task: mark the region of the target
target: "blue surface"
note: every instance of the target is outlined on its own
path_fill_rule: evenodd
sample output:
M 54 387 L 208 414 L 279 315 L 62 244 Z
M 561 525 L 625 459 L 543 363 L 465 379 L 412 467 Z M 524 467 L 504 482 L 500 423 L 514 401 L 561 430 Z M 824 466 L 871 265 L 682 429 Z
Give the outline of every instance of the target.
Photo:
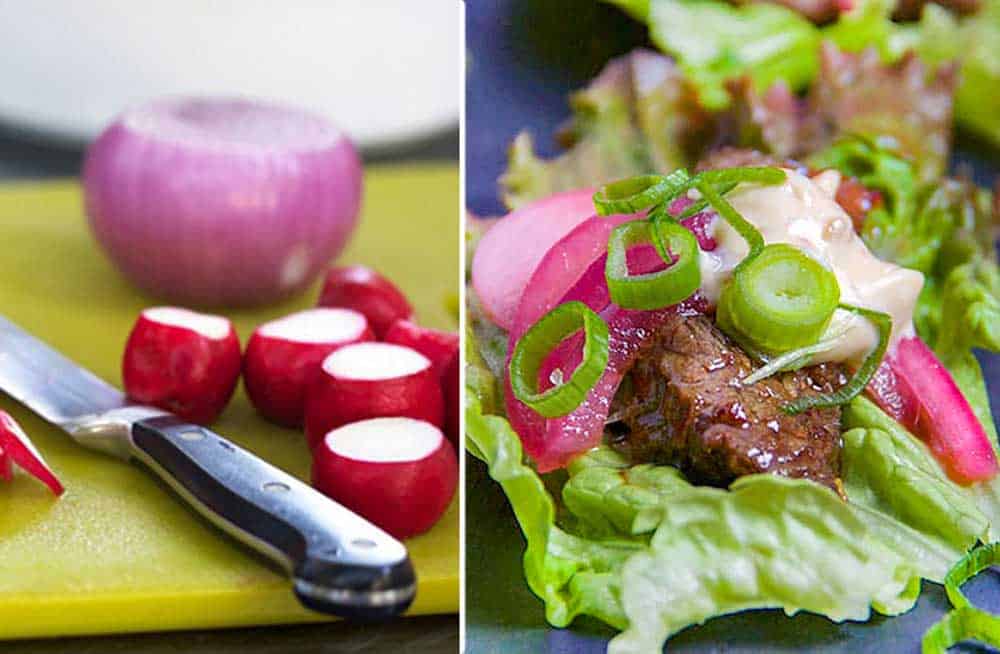
M 497 197 L 496 179 L 505 168 L 507 145 L 522 128 L 532 133 L 538 151 L 548 157 L 558 152 L 551 136 L 568 115 L 566 94 L 586 83 L 609 58 L 646 42 L 644 30 L 614 9 L 590 0 L 472 0 L 467 7 L 467 44 L 469 59 L 466 104 L 466 201 L 472 211 L 483 216 L 505 213 Z M 487 477 L 481 464 L 470 457 L 467 474 L 467 650 L 469 654 L 532 652 L 560 654 L 604 652 L 612 631 L 593 621 L 577 621 L 570 630 L 556 630 L 546 626 L 542 605 L 525 586 L 521 566 L 523 542 L 503 493 Z M 778 611 L 754 611 L 715 619 L 683 632 L 669 642 L 669 652 L 792 653 L 806 652 L 875 654 L 919 652 L 921 634 L 947 611 L 949 604 L 940 585 L 925 583 L 921 598 L 913 611 L 893 619 L 877 616 L 867 623 L 834 624 L 824 618 L 805 614 L 790 618 Z M 986 573 L 969 583 L 966 591 L 980 607 L 1000 612 L 1000 589 L 996 573 Z M 979 182 L 989 184 L 997 170 L 995 154 L 965 147 L 956 156 L 956 164 L 972 166 Z M 1000 417 L 1000 356 L 980 357 L 991 389 L 995 419 Z M 958 652 L 991 651 L 972 645 L 952 650 Z

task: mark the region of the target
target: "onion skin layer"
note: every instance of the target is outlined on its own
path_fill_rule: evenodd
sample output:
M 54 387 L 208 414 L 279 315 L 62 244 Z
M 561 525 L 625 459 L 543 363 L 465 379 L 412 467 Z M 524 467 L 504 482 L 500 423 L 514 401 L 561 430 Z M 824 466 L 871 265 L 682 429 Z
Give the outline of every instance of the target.
M 305 431 L 310 448 L 315 449 L 325 435 L 330 431 L 345 424 L 371 418 L 384 417 L 406 417 L 427 421 L 439 428 L 443 426 L 444 412 L 444 401 L 438 375 L 432 365 L 410 375 L 375 380 L 339 378 L 322 369 L 319 375 L 307 391 L 305 409 Z
M 351 142 L 325 121 L 293 110 L 241 101 L 167 100 L 130 111 L 106 129 L 88 149 L 82 173 L 86 210 L 94 236 L 119 270 L 140 288 L 174 303 L 203 306 L 241 306 L 267 303 L 294 293 L 308 285 L 343 248 L 356 225 L 361 198 L 362 178 L 361 162 Z M 235 121 L 260 110 L 265 127 L 288 121 L 293 131 L 298 120 L 304 131 L 328 132 L 325 140 L 311 147 L 288 142 L 289 136 L 277 133 L 272 144 L 265 128 L 241 141 L 218 125 L 224 119 L 211 113 L 233 112 Z M 197 115 L 210 115 L 199 125 Z
M 194 423 L 206 425 L 215 420 L 229 402 L 240 376 L 242 358 L 238 337 L 231 325 L 224 339 L 213 339 L 188 328 L 156 322 L 141 314 L 126 343 L 122 366 L 123 382 L 128 396 L 137 402 L 161 408 Z

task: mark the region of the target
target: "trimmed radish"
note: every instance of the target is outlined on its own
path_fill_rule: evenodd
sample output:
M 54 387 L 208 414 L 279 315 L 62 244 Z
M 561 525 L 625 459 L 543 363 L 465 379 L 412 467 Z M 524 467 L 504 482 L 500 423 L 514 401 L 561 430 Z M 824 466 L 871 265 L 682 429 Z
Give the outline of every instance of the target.
M 593 189 L 585 189 L 553 195 L 537 201 L 517 210 L 498 220 L 482 237 L 477 244 L 471 267 L 472 284 L 486 314 L 494 323 L 507 330 L 511 328 L 519 301 L 530 278 L 546 252 L 579 224 L 594 215 Z
M 461 402 L 460 387 L 460 358 L 457 350 L 445 366 L 441 376 L 442 389 L 445 407 L 445 417 L 444 426 L 446 434 L 456 449 L 460 449 L 459 437 L 460 433 L 460 406 Z
M 131 398 L 139 402 L 162 408 L 194 423 L 207 424 L 218 416 L 231 398 L 240 374 L 241 362 L 240 344 L 230 321 L 222 317 L 171 307 L 157 307 L 144 310 L 140 315 L 127 341 L 123 361 L 123 378 L 126 391 Z
M 9 458 L 6 464 L 0 464 L 0 468 L 6 466 L 5 479 L 10 479 L 10 460 L 47 486 L 57 496 L 62 495 L 65 489 L 22 429 L 10 415 L 0 409 L 0 446 Z
M 361 163 L 350 140 L 326 119 L 294 108 L 239 99 L 174 98 L 155 102 L 128 111 L 100 135 L 88 150 L 82 174 L 86 209 L 94 235 L 119 269 L 138 286 L 178 302 L 208 305 L 261 304 L 298 291 L 315 279 L 344 246 L 357 223 L 362 187 Z
M 313 449 L 328 431 L 348 423 L 375 417 L 400 416 L 425 420 L 439 427 L 443 421 L 443 399 L 439 379 L 429 359 L 413 349 L 393 344 L 372 342 L 353 344 L 336 350 L 323 361 L 320 374 L 307 392 L 305 418 L 306 434 L 310 445 Z
M 422 327 L 408 320 L 398 320 L 392 324 L 385 334 L 383 340 L 389 343 L 393 343 L 413 348 L 430 359 L 438 374 L 442 373 L 445 367 L 458 351 L 459 347 L 459 338 L 458 334 Z
M 333 267 L 327 274 L 318 304 L 322 307 L 336 307 L 349 308 L 364 314 L 377 337 L 381 339 L 392 324 L 396 321 L 409 319 L 414 312 L 405 295 L 390 281 L 373 270 L 363 266 Z
M 336 349 L 352 343 L 374 340 L 374 336 L 365 317 L 356 311 L 345 309 L 318 308 L 295 313 L 280 319 L 263 324 L 254 331 L 249 340 L 244 357 L 243 373 L 246 390 L 251 402 L 262 415 L 277 423 L 293 427 L 303 425 L 306 390 L 318 374 L 323 360 Z
M 326 434 L 314 452 L 313 483 L 318 490 L 369 520 L 396 538 L 405 539 L 427 531 L 440 519 L 454 496 L 458 479 L 458 464 L 455 450 L 436 426 L 424 421 L 407 418 L 394 417 L 369 419 L 345 425 Z
M 868 392 L 887 413 L 924 441 L 952 480 L 962 485 L 993 479 L 998 471 L 997 459 L 990 439 L 968 402 L 950 374 L 926 344 L 915 335 L 900 340 L 894 350 L 885 358 L 893 376 L 883 373 L 869 385 Z
M 0 480 L 10 482 L 13 476 L 12 463 L 10 456 L 6 454 L 4 449 L 0 446 Z

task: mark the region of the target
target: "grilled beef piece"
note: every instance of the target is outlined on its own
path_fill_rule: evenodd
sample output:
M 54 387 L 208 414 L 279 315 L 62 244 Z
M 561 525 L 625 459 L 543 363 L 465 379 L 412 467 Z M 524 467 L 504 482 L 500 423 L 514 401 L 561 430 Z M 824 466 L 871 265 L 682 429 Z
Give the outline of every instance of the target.
M 742 386 L 739 381 L 756 367 L 749 357 L 714 325 L 708 316 L 677 316 L 663 325 L 643 347 L 623 382 L 611 411 L 617 421 L 609 425 L 611 445 L 634 461 L 676 464 L 695 482 L 725 487 L 741 475 L 767 473 L 814 480 L 839 492 L 840 453 L 842 446 L 839 408 L 813 409 L 795 416 L 786 415 L 781 408 L 785 403 L 803 396 L 830 392 L 847 382 L 842 367 L 830 363 L 770 377 L 752 385 Z

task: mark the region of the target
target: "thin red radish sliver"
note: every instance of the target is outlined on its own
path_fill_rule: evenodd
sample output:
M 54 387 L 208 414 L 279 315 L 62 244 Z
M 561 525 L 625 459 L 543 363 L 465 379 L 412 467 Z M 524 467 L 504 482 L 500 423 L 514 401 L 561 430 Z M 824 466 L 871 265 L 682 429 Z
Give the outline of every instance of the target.
M 17 465 L 43 483 L 57 496 L 64 492 L 64 488 L 25 433 L 12 417 L 4 411 L 0 411 L 0 446 Z
M 0 448 L 0 480 L 10 482 L 13 476 L 12 462 L 10 458 L 2 448 Z

